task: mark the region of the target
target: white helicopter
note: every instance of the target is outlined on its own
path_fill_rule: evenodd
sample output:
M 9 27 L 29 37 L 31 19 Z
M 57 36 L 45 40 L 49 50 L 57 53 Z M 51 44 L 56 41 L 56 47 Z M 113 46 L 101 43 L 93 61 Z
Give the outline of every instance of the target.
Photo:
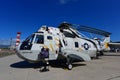
M 17 46 L 16 51 L 17 49 L 17 55 L 21 58 L 29 62 L 36 62 L 48 60 L 66 59 L 67 68 L 70 70 L 73 68 L 72 64 L 75 60 L 84 61 L 90 61 L 91 59 L 91 57 L 96 57 L 97 55 L 97 49 L 96 45 L 94 41 L 88 38 L 82 37 L 82 35 L 78 33 L 78 31 L 72 28 L 72 25 L 68 23 L 62 23 L 58 28 L 52 27 L 43 26 L 36 32 L 31 35 L 25 40 Z M 43 54 L 41 56 L 41 54 L 43 51 L 47 53 L 47 54 L 44 55 L 44 58 L 43 57 L 42 58 Z

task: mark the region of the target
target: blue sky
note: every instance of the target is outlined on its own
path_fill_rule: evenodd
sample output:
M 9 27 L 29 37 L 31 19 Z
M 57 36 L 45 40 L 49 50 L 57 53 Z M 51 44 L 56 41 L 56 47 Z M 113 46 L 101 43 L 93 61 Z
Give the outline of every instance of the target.
M 21 38 L 23 39 L 25 38 L 32 33 L 38 30 L 41 25 L 55 26 L 55 27 L 59 25 L 61 22 L 66 21 L 75 24 L 80 24 L 89 26 L 104 30 L 105 30 L 112 33 L 111 38 L 112 41 L 120 41 L 120 18 L 120 0 L 0 0 L 0 39 L 3 39 L 16 38 L 16 34 L 18 31 L 22 32 Z

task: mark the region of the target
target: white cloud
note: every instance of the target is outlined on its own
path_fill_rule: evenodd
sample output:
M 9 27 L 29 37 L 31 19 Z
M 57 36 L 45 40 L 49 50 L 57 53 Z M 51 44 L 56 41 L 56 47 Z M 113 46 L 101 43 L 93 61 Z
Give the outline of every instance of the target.
M 66 4 L 70 2 L 77 2 L 79 0 L 59 0 L 60 4 Z
M 69 1 L 67 0 L 59 0 L 60 2 L 60 4 L 65 4 Z

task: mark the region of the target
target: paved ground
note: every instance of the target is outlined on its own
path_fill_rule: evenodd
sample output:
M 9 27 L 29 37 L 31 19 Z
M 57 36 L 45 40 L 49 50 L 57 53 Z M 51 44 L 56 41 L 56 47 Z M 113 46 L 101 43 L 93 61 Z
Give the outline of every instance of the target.
M 119 52 L 116 57 L 116 54 L 117 53 L 111 53 L 110 56 L 107 52 L 106 56 L 104 56 L 100 57 L 100 59 L 89 61 L 91 62 L 84 62 L 74 63 L 74 67 L 73 70 L 69 71 L 64 69 L 60 66 L 61 67 L 53 66 L 55 67 L 50 67 L 50 71 L 46 72 L 40 72 L 40 68 L 38 68 L 38 64 L 30 64 L 20 59 L 15 55 L 8 56 L 6 57 L 0 58 L 0 80 L 120 80 L 120 54 Z M 34 68 L 35 67 L 37 68 Z

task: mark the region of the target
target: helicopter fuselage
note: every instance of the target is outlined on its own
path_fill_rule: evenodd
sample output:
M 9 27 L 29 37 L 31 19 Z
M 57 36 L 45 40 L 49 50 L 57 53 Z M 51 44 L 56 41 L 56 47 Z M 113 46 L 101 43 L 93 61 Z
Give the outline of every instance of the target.
M 96 52 L 97 50 L 95 46 L 92 41 L 87 39 L 81 38 L 79 38 L 75 36 L 74 37 L 72 33 L 66 30 L 64 33 L 61 33 L 59 29 L 57 28 L 49 27 L 48 30 L 47 30 L 42 27 L 38 32 L 34 33 L 27 38 L 26 40 L 19 44 L 19 46 L 17 48 L 17 53 L 19 57 L 23 59 L 28 61 L 37 62 L 41 61 L 41 57 L 40 56 L 41 50 L 43 47 L 49 49 L 49 60 L 57 60 L 59 56 L 60 55 L 61 55 L 65 58 L 68 58 L 68 56 L 72 57 L 73 59 L 77 59 L 81 61 L 87 61 L 91 60 L 90 57 L 96 57 Z

